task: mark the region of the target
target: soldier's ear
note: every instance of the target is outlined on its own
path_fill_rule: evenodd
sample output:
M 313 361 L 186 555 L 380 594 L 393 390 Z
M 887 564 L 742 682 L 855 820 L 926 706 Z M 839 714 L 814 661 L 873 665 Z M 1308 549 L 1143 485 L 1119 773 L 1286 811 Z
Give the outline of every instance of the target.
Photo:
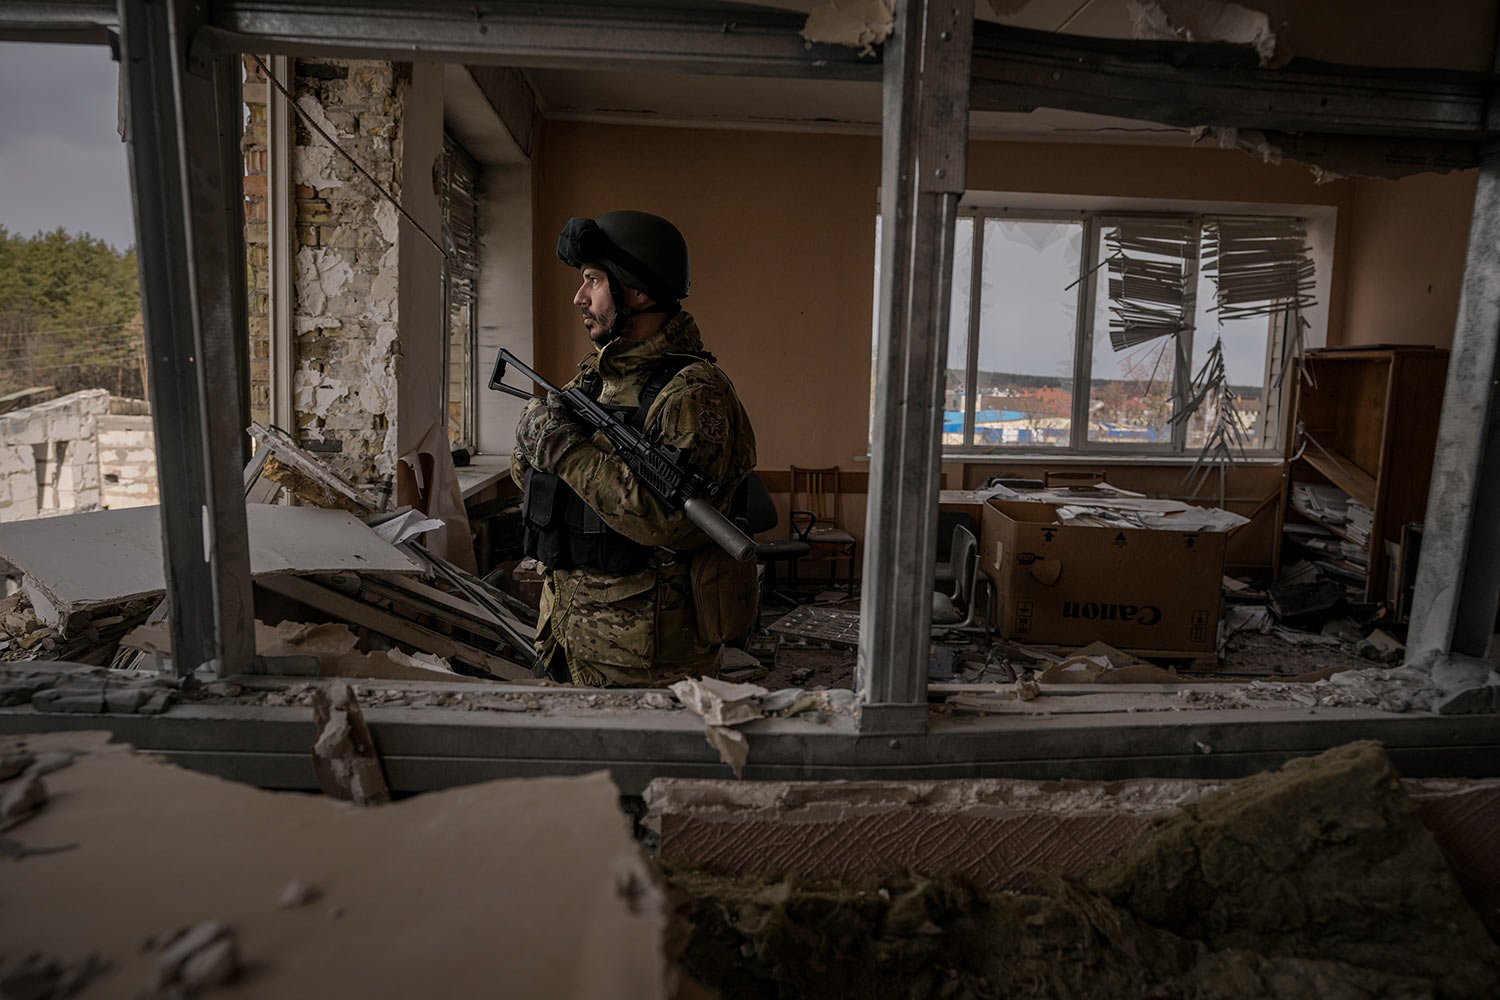
M 622 289 L 626 307 L 638 311 L 655 304 L 655 300 L 650 295 L 637 289 L 627 287 Z

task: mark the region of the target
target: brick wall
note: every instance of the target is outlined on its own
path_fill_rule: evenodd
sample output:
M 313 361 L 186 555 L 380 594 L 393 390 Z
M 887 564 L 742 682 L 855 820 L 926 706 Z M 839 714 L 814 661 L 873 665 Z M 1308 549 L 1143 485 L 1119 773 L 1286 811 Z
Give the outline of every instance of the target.
M 378 484 L 394 470 L 398 364 L 398 213 L 350 163 L 294 113 L 292 157 L 295 209 L 293 318 L 296 336 L 292 391 L 298 443 L 322 455 L 332 468 L 358 484 Z M 299 107 L 398 198 L 400 185 L 402 88 L 410 74 L 407 64 L 347 60 L 297 61 L 291 88 Z M 246 89 L 250 120 L 245 139 L 247 255 L 249 265 L 252 411 L 259 420 L 269 411 L 269 329 L 266 227 L 266 107 L 264 82 Z

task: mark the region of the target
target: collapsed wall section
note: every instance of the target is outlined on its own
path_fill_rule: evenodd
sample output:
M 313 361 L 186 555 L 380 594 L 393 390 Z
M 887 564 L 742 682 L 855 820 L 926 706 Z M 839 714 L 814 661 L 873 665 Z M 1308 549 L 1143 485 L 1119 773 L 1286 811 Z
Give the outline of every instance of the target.
M 109 411 L 110 395 L 107 389 L 84 390 L 0 416 L 0 521 L 24 520 L 36 517 L 98 510 L 102 503 L 96 419 Z

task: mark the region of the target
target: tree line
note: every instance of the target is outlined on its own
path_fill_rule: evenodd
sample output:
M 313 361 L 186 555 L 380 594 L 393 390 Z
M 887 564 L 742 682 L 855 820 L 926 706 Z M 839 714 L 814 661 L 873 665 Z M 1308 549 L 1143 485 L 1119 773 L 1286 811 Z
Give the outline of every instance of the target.
M 85 234 L 70 234 L 61 229 L 26 237 L 0 227 L 0 397 L 25 389 L 50 387 L 56 396 L 87 388 L 105 388 L 119 396 L 143 396 L 144 349 L 137 264 L 134 249 L 117 250 L 101 239 Z

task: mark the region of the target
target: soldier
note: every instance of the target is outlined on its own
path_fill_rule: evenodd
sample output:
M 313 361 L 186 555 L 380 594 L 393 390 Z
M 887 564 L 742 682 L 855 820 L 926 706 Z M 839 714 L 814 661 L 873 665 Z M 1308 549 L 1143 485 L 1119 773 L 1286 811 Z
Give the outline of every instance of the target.
M 511 474 L 524 489 L 525 551 L 546 567 L 537 640 L 538 674 L 587 686 L 658 686 L 717 670 L 723 639 L 715 619 L 717 600 L 703 592 L 701 579 L 716 547 L 678 510 L 668 509 L 637 480 L 604 440 L 571 420 L 557 398 L 530 402 L 519 423 Z M 622 210 L 570 221 L 559 236 L 558 259 L 580 272 L 582 282 L 573 299 L 594 346 L 572 382 L 662 444 L 681 448 L 688 464 L 718 484 L 721 510 L 756 463 L 753 430 L 732 386 L 705 349 L 694 318 L 679 306 L 690 290 L 687 246 L 678 229 L 659 215 Z

